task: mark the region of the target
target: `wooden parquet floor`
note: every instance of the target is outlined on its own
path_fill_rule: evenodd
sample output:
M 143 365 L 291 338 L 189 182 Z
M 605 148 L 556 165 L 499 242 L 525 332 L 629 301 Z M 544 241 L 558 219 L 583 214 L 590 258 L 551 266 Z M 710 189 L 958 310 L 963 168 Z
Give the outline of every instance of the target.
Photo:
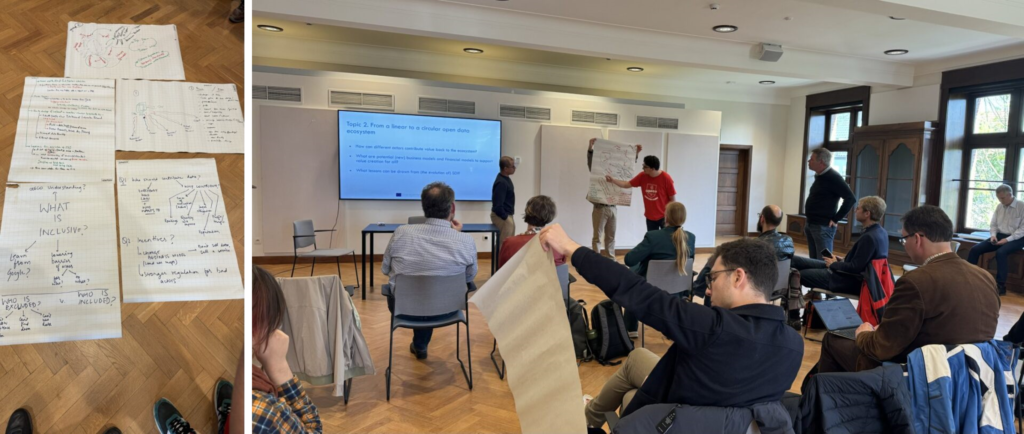
M 400 329 L 395 332 L 394 370 L 391 402 L 386 401 L 384 373 L 388 359 L 388 332 L 390 315 L 384 298 L 379 293 L 379 285 L 387 279 L 379 271 L 379 261 L 375 283 L 378 287 L 362 301 L 357 291 L 354 301 L 361 316 L 362 328 L 379 375 L 355 378 L 352 393 L 347 407 L 342 399 L 331 396 L 330 386 L 306 387 L 307 392 L 318 407 L 326 432 L 418 433 L 423 432 L 458 433 L 511 433 L 520 431 L 513 398 L 506 382 L 499 379 L 489 357 L 493 338 L 481 313 L 471 304 L 470 315 L 474 388 L 469 391 L 455 357 L 455 327 L 435 330 L 426 360 L 417 360 L 408 350 L 412 331 Z M 596 395 L 619 366 L 604 367 L 594 361 L 580 365 L 579 372 L 584 393 Z M 997 337 L 1004 335 L 1024 311 L 1024 296 L 1008 295 L 1003 300 Z M 791 390 L 797 392 L 804 375 L 818 361 L 821 344 L 805 340 L 805 351 L 803 364 Z M 606 297 L 594 286 L 581 279 L 571 287 L 572 297 L 586 300 L 589 308 Z M 670 343 L 656 331 L 647 328 L 646 348 L 663 355 Z M 478 286 L 489 278 L 489 260 L 480 260 L 477 280 Z M 263 266 L 278 276 L 288 276 L 292 264 Z M 345 284 L 354 284 L 355 276 L 350 265 L 342 264 L 342 278 Z M 316 267 L 316 275 L 337 273 L 332 263 Z M 299 265 L 295 276 L 309 276 L 309 264 Z M 709 255 L 698 253 L 695 263 L 702 267 Z M 806 246 L 798 246 L 798 254 L 807 255 Z
M 122 304 L 123 337 L 118 339 L 0 347 L 0 429 L 6 427 L 8 414 L 20 407 L 29 408 L 38 432 L 94 434 L 116 424 L 124 433 L 156 433 L 151 405 L 162 396 L 171 400 L 199 432 L 215 433 L 216 424 L 212 399 L 213 387 L 219 378 L 233 380 L 237 361 L 244 348 L 244 303 L 240 300 L 229 301 Z M 63 77 L 68 21 L 108 23 L 176 24 L 188 82 L 233 83 L 238 88 L 240 100 L 244 101 L 244 24 L 232 24 L 225 18 L 238 3 L 227 0 L 153 0 L 145 1 L 73 0 L 0 0 L 0 180 L 7 180 L 25 76 Z M 244 156 L 224 154 L 179 154 L 116 152 L 116 159 L 215 158 L 240 269 L 244 252 Z M 4 192 L 0 188 L 0 220 Z

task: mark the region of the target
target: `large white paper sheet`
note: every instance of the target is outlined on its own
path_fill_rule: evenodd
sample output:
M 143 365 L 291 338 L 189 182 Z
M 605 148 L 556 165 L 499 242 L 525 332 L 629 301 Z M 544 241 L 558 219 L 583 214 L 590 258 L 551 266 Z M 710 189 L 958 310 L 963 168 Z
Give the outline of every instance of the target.
M 596 139 L 590 175 L 590 184 L 587 199 L 593 202 L 614 205 L 630 206 L 632 189 L 624 189 L 605 180 L 606 175 L 619 180 L 631 180 L 635 175 L 634 167 L 636 156 L 636 146 L 602 139 Z
M 121 337 L 120 297 L 118 288 L 117 255 L 113 183 L 109 182 L 70 184 L 25 184 L 7 187 L 0 233 L 0 345 L 8 345 Z
M 65 61 L 65 76 L 77 78 L 109 78 L 181 80 L 185 79 L 183 64 L 175 25 L 96 24 L 70 21 L 68 25 L 67 43 Z
M 8 182 L 81 182 L 114 181 L 114 80 L 26 77 L 24 86 Z
M 117 180 L 123 292 L 125 303 L 142 302 L 229 299 L 243 299 L 244 293 L 214 159 L 182 159 L 178 160 L 117 160 Z
M 124 151 L 184 152 L 199 153 L 244 153 L 244 120 L 235 84 L 213 84 L 178 82 L 163 82 L 128 80 L 120 80 L 117 84 L 117 149 Z
M 536 236 L 515 255 L 468 300 L 477 306 L 484 316 L 492 333 L 497 341 L 507 368 L 507 381 L 514 397 L 522 433 L 583 433 L 587 431 L 582 400 L 582 390 L 571 335 L 560 286 L 551 254 L 543 251 Z

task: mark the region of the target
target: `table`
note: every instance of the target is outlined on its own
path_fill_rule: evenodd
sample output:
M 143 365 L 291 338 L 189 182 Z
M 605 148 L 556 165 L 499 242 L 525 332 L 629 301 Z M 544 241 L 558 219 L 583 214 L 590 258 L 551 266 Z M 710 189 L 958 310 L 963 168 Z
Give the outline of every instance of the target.
M 374 251 L 374 235 L 384 233 L 394 233 L 398 228 L 405 224 L 369 224 L 362 231 L 362 254 L 361 258 L 362 262 L 362 299 L 366 300 L 367 276 L 367 238 L 369 238 L 370 252 L 370 263 L 369 286 L 373 288 L 373 276 L 372 269 L 374 265 L 373 253 Z M 500 250 L 499 229 L 493 224 L 488 223 L 486 224 L 463 224 L 462 233 L 491 233 L 491 251 L 492 255 L 491 266 L 491 271 L 492 275 L 496 271 L 497 263 L 497 255 Z

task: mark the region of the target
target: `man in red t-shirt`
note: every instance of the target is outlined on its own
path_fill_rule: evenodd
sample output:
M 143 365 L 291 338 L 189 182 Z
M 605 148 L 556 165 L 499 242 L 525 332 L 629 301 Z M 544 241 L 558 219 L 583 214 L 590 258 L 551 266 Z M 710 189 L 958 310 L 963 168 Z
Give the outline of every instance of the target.
M 676 192 L 673 180 L 668 173 L 660 170 L 660 160 L 654 156 L 646 156 L 643 161 L 643 171 L 630 180 L 618 180 L 606 175 L 606 180 L 622 188 L 640 187 L 644 201 L 646 222 L 648 231 L 660 229 L 665 226 L 665 211 L 667 203 L 674 201 Z

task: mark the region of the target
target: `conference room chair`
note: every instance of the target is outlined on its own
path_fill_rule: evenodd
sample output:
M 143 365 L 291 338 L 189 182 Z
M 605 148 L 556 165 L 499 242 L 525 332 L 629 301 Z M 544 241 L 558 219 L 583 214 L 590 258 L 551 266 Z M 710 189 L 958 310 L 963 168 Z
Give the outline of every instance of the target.
M 555 267 L 561 289 L 563 301 L 567 306 L 570 295 L 569 288 L 572 281 L 575 281 L 569 273 L 569 264 L 567 263 Z M 497 347 L 496 339 L 494 339 L 490 357 L 496 369 L 500 379 L 504 379 L 506 371 L 506 366 L 503 359 L 501 366 L 499 367 L 495 358 L 495 354 Z
M 311 257 L 313 260 L 310 276 L 313 276 L 315 265 L 317 258 L 326 258 L 335 257 L 339 279 L 341 275 L 340 266 L 340 257 L 346 255 L 351 255 L 356 278 L 356 288 L 359 284 L 358 269 L 356 265 L 355 251 L 351 249 L 340 248 L 336 249 L 318 249 L 316 245 L 316 234 L 323 232 L 334 232 L 334 229 L 315 230 L 313 224 L 312 220 L 299 220 L 293 222 L 293 252 L 294 258 L 290 277 L 294 277 L 294 273 L 298 258 L 303 257 Z M 299 249 L 302 249 L 313 246 L 313 250 L 300 252 Z
M 915 270 L 921 266 L 917 264 L 904 264 L 902 267 L 903 271 L 903 275 L 910 271 Z M 960 242 L 956 241 L 950 241 L 951 249 L 953 253 L 957 253 L 960 246 Z
M 769 301 L 773 302 L 777 300 L 782 300 L 782 305 L 784 309 L 788 309 L 789 290 L 789 279 L 791 272 L 791 259 L 784 259 L 786 260 L 777 261 L 778 273 L 777 281 Z
M 693 270 L 694 258 L 688 258 L 685 264 L 684 273 L 680 274 L 677 269 L 675 260 L 649 260 L 646 280 L 651 284 L 670 294 L 678 294 L 682 296 L 690 296 L 692 292 Z M 641 348 L 645 345 L 644 331 L 645 327 L 643 323 L 640 324 Z
M 408 224 L 422 224 L 426 222 L 426 217 L 424 216 L 410 216 L 408 219 Z
M 391 318 L 389 353 L 389 363 L 386 372 L 386 386 L 387 400 L 390 401 L 394 332 L 397 328 L 420 329 L 434 329 L 456 324 L 456 358 L 471 391 L 473 387 L 468 308 L 468 295 L 465 272 L 449 276 L 428 276 L 396 275 L 392 281 L 392 296 L 394 300 L 394 311 Z M 460 322 L 466 325 L 466 331 L 468 371 L 460 357 Z M 427 320 L 417 320 L 397 317 L 401 315 L 416 316 L 443 316 L 437 319 Z

